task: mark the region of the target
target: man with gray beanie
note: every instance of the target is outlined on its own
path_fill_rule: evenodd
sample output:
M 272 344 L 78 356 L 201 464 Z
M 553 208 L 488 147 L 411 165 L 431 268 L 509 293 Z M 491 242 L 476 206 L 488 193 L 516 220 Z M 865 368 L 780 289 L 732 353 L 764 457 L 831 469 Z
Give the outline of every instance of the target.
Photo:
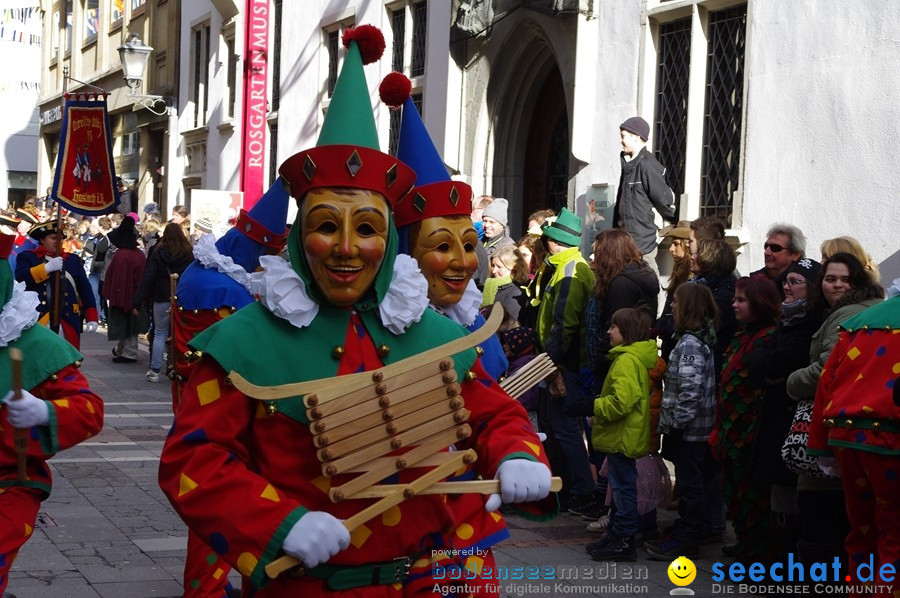
M 484 235 L 483 244 L 486 250 L 489 259 L 499 248 L 509 245 L 514 247 L 515 243 L 509 235 L 507 226 L 508 220 L 508 201 L 503 198 L 496 198 L 482 211 L 482 220 L 484 231 Z
M 641 116 L 630 117 L 620 125 L 620 137 L 622 150 L 620 157 L 622 168 L 612 226 L 625 229 L 632 237 L 647 262 L 657 273 L 656 256 L 658 241 L 653 212 L 654 208 L 667 222 L 675 223 L 674 193 L 664 179 L 665 169 L 646 147 L 650 131 L 649 125 Z

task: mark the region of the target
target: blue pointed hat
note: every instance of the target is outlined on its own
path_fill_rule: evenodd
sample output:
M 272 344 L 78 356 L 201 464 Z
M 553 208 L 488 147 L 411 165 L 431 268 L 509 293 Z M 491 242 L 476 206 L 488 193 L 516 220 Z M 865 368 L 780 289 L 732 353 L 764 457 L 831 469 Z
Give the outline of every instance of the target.
M 404 75 L 394 72 L 385 77 L 379 89 L 382 101 L 396 109 L 403 105 L 397 157 L 416 172 L 416 186 L 410 194 L 398 202 L 394 208 L 395 223 L 400 227 L 435 216 L 470 215 L 472 210 L 472 189 L 468 184 L 458 181 L 453 181 L 420 116 L 410 96 L 411 84 Z
M 287 232 L 286 225 L 289 196 L 283 185 L 283 180 L 279 177 L 249 211 L 241 210 L 234 227 L 253 240 L 263 245 L 277 249 L 281 249 L 285 246 Z
M 287 237 L 286 221 L 289 196 L 285 189 L 280 176 L 249 211 L 242 209 L 233 227 L 215 242 L 220 253 L 231 257 L 234 262 L 240 265 L 248 272 L 254 272 L 259 264 L 259 257 L 272 250 L 279 251 L 284 248 Z

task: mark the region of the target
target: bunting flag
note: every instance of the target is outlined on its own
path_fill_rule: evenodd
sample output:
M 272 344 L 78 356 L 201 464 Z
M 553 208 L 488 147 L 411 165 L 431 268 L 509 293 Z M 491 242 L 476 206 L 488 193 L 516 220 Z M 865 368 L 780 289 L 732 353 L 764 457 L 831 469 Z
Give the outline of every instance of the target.
M 52 190 L 52 198 L 70 211 L 84 215 L 97 215 L 114 212 L 119 202 L 119 197 L 112 155 L 112 142 L 105 95 L 83 94 L 72 96 L 67 94 L 63 114 L 60 144 Z

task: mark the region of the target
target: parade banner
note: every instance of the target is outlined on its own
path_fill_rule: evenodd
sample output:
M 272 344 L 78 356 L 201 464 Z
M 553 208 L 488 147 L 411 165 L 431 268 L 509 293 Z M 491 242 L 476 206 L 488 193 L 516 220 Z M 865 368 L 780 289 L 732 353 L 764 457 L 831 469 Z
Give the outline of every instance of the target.
M 98 215 L 114 212 L 119 202 L 119 198 L 112 156 L 112 142 L 105 95 L 87 94 L 67 95 L 64 107 L 59 151 L 52 189 L 52 198 L 68 210 L 83 215 Z

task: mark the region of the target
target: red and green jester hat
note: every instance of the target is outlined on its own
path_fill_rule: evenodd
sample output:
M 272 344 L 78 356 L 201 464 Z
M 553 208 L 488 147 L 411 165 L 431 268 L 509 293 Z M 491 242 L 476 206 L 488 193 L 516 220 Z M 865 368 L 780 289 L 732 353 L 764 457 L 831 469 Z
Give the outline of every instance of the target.
M 268 386 L 334 377 L 376 369 L 464 336 L 466 329 L 428 309 L 427 286 L 412 258 L 397 255 L 397 239 L 390 208 L 412 188 L 415 174 L 403 163 L 380 151 L 363 65 L 378 59 L 385 45 L 377 28 L 361 26 L 345 32 L 346 57 L 316 146 L 285 160 L 279 172 L 300 208 L 288 240 L 290 264 L 275 255 L 261 258 L 262 271 L 254 276 L 253 289 L 260 299 L 198 335 L 190 345 L 203 354 L 187 384 L 160 462 L 160 486 L 187 525 L 244 577 L 245 588 L 253 588 L 254 596 L 319 595 L 358 587 L 354 595 L 402 594 L 434 587 L 438 559 L 477 570 L 494 565 L 490 550 L 470 556 L 452 552 L 458 537 L 469 533 L 444 496 L 420 494 L 348 533 L 341 522 L 373 503 L 369 500 L 329 501 L 327 491 L 355 475 L 323 476 L 301 396 L 264 403 L 248 397 L 227 382 L 229 372 L 237 372 L 252 384 Z M 483 477 L 499 479 L 506 502 L 535 501 L 549 496 L 550 471 L 524 410 L 487 379 L 473 348 L 454 355 L 455 365 L 462 387 L 473 435 L 457 448 L 474 447 L 480 455 L 475 467 Z M 268 578 L 264 567 L 286 553 L 305 562 L 305 574 Z M 425 472 L 414 468 L 389 477 L 385 482 L 405 482 Z M 397 559 L 407 563 L 397 573 Z
M 20 547 L 31 537 L 40 504 L 51 493 L 52 477 L 47 461 L 59 451 L 75 445 L 99 433 L 103 424 L 103 401 L 91 390 L 79 368 L 83 356 L 70 344 L 44 326 L 37 325 L 39 297 L 21 282 L 15 282 L 7 260 L 14 249 L 15 235 L 0 234 L 0 403 L 0 508 L 5 522 L 0 533 L 0 595 L 7 588 L 9 570 Z M 21 351 L 21 399 L 13 399 L 10 352 L 14 348 Z M 25 479 L 17 475 L 16 429 L 26 432 Z

